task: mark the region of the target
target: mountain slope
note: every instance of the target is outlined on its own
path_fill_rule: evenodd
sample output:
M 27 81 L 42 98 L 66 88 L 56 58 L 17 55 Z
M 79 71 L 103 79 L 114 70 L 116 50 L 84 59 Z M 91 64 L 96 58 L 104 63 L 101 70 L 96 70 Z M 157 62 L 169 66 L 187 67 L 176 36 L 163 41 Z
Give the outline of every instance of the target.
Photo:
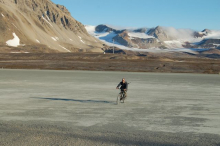
M 28 52 L 37 52 L 38 48 L 41 48 L 40 51 L 51 52 L 56 51 L 60 52 L 91 51 L 100 52 L 102 47 L 102 42 L 88 34 L 83 24 L 77 21 L 71 16 L 69 12 L 65 7 L 60 5 L 56 5 L 49 0 L 0 0 L 0 33 L 2 34 L 0 37 L 0 44 L 1 48 L 7 48 L 2 52 L 12 50 L 18 48 L 19 52 L 22 52 L 22 48 Z M 4 49 L 0 49 L 1 52 Z

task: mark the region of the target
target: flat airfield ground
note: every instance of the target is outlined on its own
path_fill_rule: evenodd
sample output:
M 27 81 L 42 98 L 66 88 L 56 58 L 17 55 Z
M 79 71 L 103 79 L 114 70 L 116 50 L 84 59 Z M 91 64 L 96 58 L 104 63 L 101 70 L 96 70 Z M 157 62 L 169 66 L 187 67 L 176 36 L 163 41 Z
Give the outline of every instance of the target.
M 43 70 L 14 70 L 0 69 L 0 145 L 95 145 L 145 145 L 172 146 L 177 145 L 220 146 L 220 89 L 220 75 L 195 74 L 151 73 L 117 72 L 83 71 L 65 71 Z M 123 76 L 129 83 L 130 81 L 127 101 L 116 106 L 116 96 L 120 90 L 114 89 Z

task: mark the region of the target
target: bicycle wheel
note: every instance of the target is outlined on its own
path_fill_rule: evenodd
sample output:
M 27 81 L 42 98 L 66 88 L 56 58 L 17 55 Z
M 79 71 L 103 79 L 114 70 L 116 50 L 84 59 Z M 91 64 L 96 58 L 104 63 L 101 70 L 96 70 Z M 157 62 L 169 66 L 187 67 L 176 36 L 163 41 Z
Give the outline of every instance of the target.
M 117 96 L 116 102 L 117 106 L 119 103 L 119 101 L 121 96 L 120 92 Z
M 124 91 L 121 96 L 121 99 L 124 104 L 124 102 L 126 97 L 126 93 Z

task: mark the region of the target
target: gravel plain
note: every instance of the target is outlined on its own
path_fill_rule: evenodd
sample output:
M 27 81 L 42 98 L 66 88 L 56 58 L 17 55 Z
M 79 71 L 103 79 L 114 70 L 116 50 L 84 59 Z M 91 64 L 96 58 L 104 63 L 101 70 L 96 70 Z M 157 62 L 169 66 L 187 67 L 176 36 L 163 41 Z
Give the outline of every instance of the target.
M 14 70 L 0 69 L 0 144 L 5 146 L 12 145 L 95 145 L 132 145 L 183 146 L 187 145 L 210 146 L 220 146 L 220 103 L 219 99 L 220 91 L 220 82 L 219 75 L 196 74 L 152 73 L 116 72 L 84 71 L 65 71 L 43 70 Z M 129 83 L 128 97 L 124 103 L 116 105 L 116 97 L 119 91 L 114 89 L 123 76 Z

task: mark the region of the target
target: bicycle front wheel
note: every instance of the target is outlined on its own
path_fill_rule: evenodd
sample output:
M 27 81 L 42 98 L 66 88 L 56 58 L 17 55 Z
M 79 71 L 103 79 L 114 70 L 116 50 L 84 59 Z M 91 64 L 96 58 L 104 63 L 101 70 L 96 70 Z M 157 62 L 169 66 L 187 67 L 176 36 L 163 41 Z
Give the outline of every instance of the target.
M 116 100 L 116 104 L 119 104 L 119 101 L 121 97 L 121 96 L 120 92 L 117 96 Z

